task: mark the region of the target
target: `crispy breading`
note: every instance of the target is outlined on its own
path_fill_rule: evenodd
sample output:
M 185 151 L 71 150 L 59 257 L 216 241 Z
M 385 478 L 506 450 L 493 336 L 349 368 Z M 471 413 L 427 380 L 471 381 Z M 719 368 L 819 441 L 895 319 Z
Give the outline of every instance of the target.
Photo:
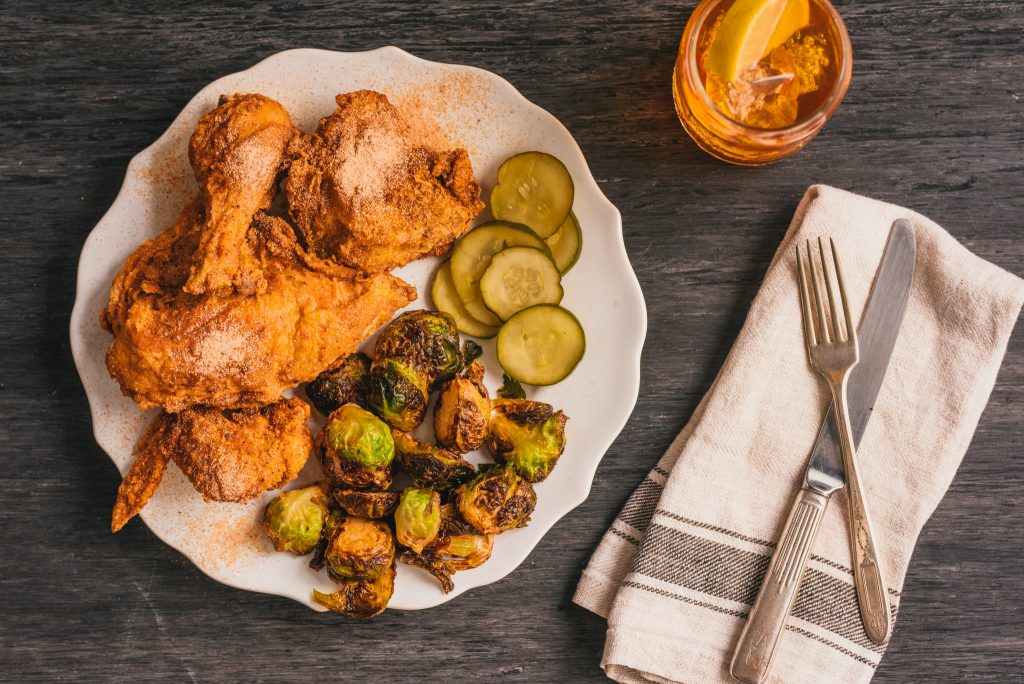
M 321 120 L 314 135 L 297 137 L 289 147 L 291 159 L 286 188 L 290 214 L 312 251 L 367 272 L 386 271 L 427 255 L 442 255 L 448 251 L 456 239 L 468 230 L 471 220 L 483 209 L 478 185 L 465 149 L 437 150 L 418 142 L 403 115 L 382 94 L 372 91 L 358 91 L 336 96 L 338 110 Z

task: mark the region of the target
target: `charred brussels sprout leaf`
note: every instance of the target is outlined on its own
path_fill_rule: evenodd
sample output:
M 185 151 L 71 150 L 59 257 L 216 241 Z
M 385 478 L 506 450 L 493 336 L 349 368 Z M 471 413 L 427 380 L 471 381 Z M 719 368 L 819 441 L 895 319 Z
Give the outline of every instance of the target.
M 339 590 L 329 594 L 313 590 L 312 601 L 330 610 L 354 618 L 371 618 L 384 611 L 393 593 L 396 571 L 393 563 L 375 578 L 370 580 L 343 580 L 339 582 Z
M 336 510 L 331 510 L 325 520 L 320 539 L 313 553 L 308 565 L 312 569 L 318 571 L 322 570 L 326 566 L 325 557 L 327 548 L 330 541 L 333 536 L 335 528 L 347 517 L 342 513 Z
M 401 431 L 392 430 L 398 464 L 411 478 L 416 485 L 431 487 L 435 489 L 447 489 L 466 481 L 475 474 L 476 468 L 459 455 L 420 441 Z
M 395 556 L 394 538 L 389 526 L 384 522 L 349 516 L 341 518 L 336 524 L 326 548 L 324 559 L 328 571 L 332 578 L 338 581 L 349 580 L 368 580 L 373 579 L 392 566 Z
M 324 372 L 306 386 L 306 394 L 310 401 L 319 412 L 326 416 L 347 403 L 363 404 L 363 386 L 370 367 L 370 358 L 363 353 L 358 352 L 351 355 L 335 368 Z
M 403 551 L 399 557 L 402 562 L 422 568 L 434 575 L 440 582 L 445 593 L 449 592 L 455 587 L 450 577 L 455 572 L 474 568 L 481 565 L 489 559 L 493 546 L 493 535 L 483 534 L 460 517 L 454 505 L 446 504 L 441 509 L 441 528 L 437 538 L 417 554 L 410 551 Z
M 490 418 L 487 446 L 497 461 L 512 465 L 523 478 L 533 483 L 545 480 L 563 452 L 566 444 L 565 425 L 568 419 L 561 411 L 554 412 L 551 406 L 542 402 L 508 399 L 499 399 L 494 402 Z
M 324 492 L 318 485 L 280 493 L 265 508 L 262 527 L 278 551 L 302 555 L 314 550 L 320 540 L 328 513 Z
M 391 426 L 404 430 L 412 430 L 421 423 L 426 412 L 428 400 L 428 385 L 424 378 L 404 362 L 394 359 L 386 359 L 373 367 L 366 379 L 365 386 L 365 404 Z
M 536 494 L 531 484 L 519 476 L 511 463 L 503 466 L 495 465 L 484 469 L 473 479 L 455 490 L 458 510 L 466 521 L 485 534 L 498 534 L 513 528 L 525 526 L 536 504 Z
M 463 349 L 463 365 L 468 366 L 481 357 L 483 353 L 483 349 L 479 344 L 472 340 L 466 340 Z
M 391 514 L 399 504 L 399 494 L 395 492 L 367 492 L 348 489 L 336 489 L 331 493 L 336 504 L 349 515 L 366 518 L 379 519 Z
M 318 439 L 317 448 L 325 475 L 332 486 L 341 487 L 386 489 L 391 484 L 394 444 L 389 427 L 373 414 L 353 404 L 346 404 L 328 416 L 325 426 Z
M 418 553 L 436 538 L 441 526 L 441 506 L 440 495 L 432 489 L 416 487 L 407 487 L 402 493 L 399 505 L 395 512 L 395 529 L 398 543 Z
M 490 411 L 490 401 L 488 393 L 483 383 L 483 365 L 478 361 L 474 361 L 462 376 L 457 376 L 445 383 L 442 387 L 435 407 L 433 424 L 436 438 L 442 446 L 458 453 L 466 453 L 478 449 L 487 435 Z
M 503 376 L 503 384 L 499 389 L 497 394 L 499 398 L 520 399 L 526 399 L 525 391 L 519 381 L 505 373 Z
M 403 313 L 382 330 L 376 342 L 372 366 L 377 367 L 388 359 L 401 361 L 422 377 L 428 392 L 433 390 L 441 382 L 454 376 L 463 365 L 463 357 L 459 347 L 459 335 L 453 318 L 446 313 L 418 310 Z

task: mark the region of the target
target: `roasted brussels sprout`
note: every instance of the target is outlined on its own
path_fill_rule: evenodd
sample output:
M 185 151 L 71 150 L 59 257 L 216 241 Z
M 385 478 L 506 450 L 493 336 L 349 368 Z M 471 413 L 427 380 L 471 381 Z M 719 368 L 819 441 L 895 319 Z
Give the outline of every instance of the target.
M 548 476 L 564 450 L 566 441 L 564 428 L 568 418 L 562 411 L 555 412 L 550 404 L 520 399 L 496 399 L 493 403 L 486 443 L 496 461 L 511 464 L 522 477 L 532 483 L 540 482 Z
M 459 336 L 453 319 L 448 314 L 419 310 L 403 313 L 382 330 L 377 340 L 370 372 L 367 378 L 365 399 L 369 407 L 392 426 L 404 430 L 411 430 L 423 421 L 429 395 L 440 383 L 454 376 L 463 365 L 463 355 L 459 348 Z
M 486 388 L 483 383 L 484 367 L 480 361 L 473 361 L 462 375 L 453 378 L 442 385 L 434 412 L 433 426 L 438 443 L 451 450 L 460 453 L 466 453 L 478 449 L 486 437 L 490 412 L 490 399 Z
M 385 359 L 372 368 L 366 379 L 364 398 L 367 406 L 390 425 L 402 430 L 412 430 L 421 423 L 426 413 L 428 401 L 428 387 L 425 378 L 404 362 L 396 359 Z
M 352 403 L 346 404 L 329 415 L 323 430 L 317 439 L 317 448 L 325 476 L 332 486 L 363 489 L 371 488 L 381 490 L 390 486 L 392 479 L 392 461 L 394 457 L 394 444 L 389 426 L 369 412 Z
M 370 358 L 359 351 L 345 358 L 336 368 L 322 372 L 318 377 L 306 385 L 306 394 L 313 406 L 325 417 L 347 403 L 363 403 L 364 382 L 370 367 Z
M 440 495 L 432 489 L 410 486 L 402 492 L 399 505 L 395 512 L 395 531 L 398 543 L 418 553 L 435 539 L 440 529 L 441 521 L 441 506 Z
M 380 333 L 375 345 L 373 365 L 378 365 L 386 359 L 401 360 L 422 375 L 429 391 L 435 390 L 439 383 L 454 376 L 463 365 L 463 356 L 459 347 L 459 335 L 453 318 L 447 313 L 417 310 L 401 314 Z
M 374 579 L 392 565 L 395 557 L 395 549 L 394 538 L 390 527 L 385 522 L 350 516 L 344 516 L 336 522 L 325 551 L 324 559 L 328 572 L 334 580 L 340 581 L 353 579 L 360 580 Z
M 422 568 L 434 575 L 440 582 L 445 593 L 450 592 L 454 587 L 451 576 L 455 572 L 477 567 L 489 559 L 493 546 L 493 535 L 482 533 L 462 519 L 454 505 L 448 504 L 441 507 L 441 527 L 436 539 L 428 545 L 419 554 L 403 550 L 398 557 L 402 562 Z
M 415 484 L 441 490 L 448 489 L 470 479 L 476 472 L 475 467 L 459 455 L 420 441 L 405 433 L 394 429 L 392 435 L 395 446 L 396 458 L 399 465 L 412 479 Z
M 511 464 L 488 466 L 473 479 L 455 490 L 458 510 L 465 520 L 480 531 L 489 534 L 498 534 L 513 528 L 525 526 L 536 504 L 536 494 L 531 484 L 519 476 Z
M 360 491 L 349 489 L 336 489 L 331 493 L 336 504 L 349 515 L 366 518 L 377 519 L 382 518 L 394 512 L 399 502 L 399 493 L 383 491 L 379 492 Z
M 300 555 L 308 553 L 317 546 L 328 514 L 325 492 L 318 485 L 282 492 L 267 505 L 264 511 L 262 526 L 277 551 L 294 553 Z
M 330 610 L 354 618 L 371 618 L 384 611 L 393 593 L 396 571 L 393 563 L 375 578 L 370 580 L 342 580 L 338 590 L 329 594 L 313 590 L 312 600 Z

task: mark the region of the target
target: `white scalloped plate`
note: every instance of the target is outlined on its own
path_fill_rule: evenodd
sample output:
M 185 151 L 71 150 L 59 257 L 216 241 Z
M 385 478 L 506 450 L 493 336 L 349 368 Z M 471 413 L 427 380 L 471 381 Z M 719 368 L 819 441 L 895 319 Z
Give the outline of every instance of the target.
M 221 93 L 259 92 L 281 101 L 302 131 L 312 131 L 319 119 L 334 110 L 334 94 L 359 89 L 379 90 L 398 102 L 418 107 L 438 121 L 452 140 L 470 152 L 475 173 L 488 192 L 501 161 L 515 153 L 536 148 L 563 159 L 577 184 L 574 209 L 584 230 L 584 245 L 580 260 L 566 277 L 564 305 L 578 316 L 590 341 L 584 359 L 568 379 L 552 387 L 527 389 L 531 397 L 561 407 L 569 416 L 567 450 L 549 478 L 537 486 L 538 504 L 529 526 L 497 537 L 492 557 L 484 566 L 454 575 L 455 590 L 446 595 L 425 571 L 400 564 L 391 609 L 420 609 L 439 605 L 467 590 L 499 580 L 520 565 L 552 525 L 586 499 L 599 461 L 625 424 L 638 398 L 641 350 L 646 332 L 646 307 L 624 247 L 620 214 L 599 190 L 574 139 L 554 117 L 529 102 L 504 79 L 480 69 L 424 61 L 392 46 L 358 54 L 305 49 L 280 52 L 247 70 L 218 79 L 193 98 L 161 137 L 130 162 L 120 194 L 85 242 L 79 264 L 76 301 L 69 326 L 73 355 L 90 403 L 96 440 L 123 474 L 131 462 L 132 447 L 151 415 L 142 413 L 109 376 L 103 362 L 111 337 L 99 328 L 98 317 L 117 269 L 139 244 L 169 226 L 196 187 L 187 159 L 187 141 L 200 115 L 212 108 Z M 305 567 L 307 559 L 274 552 L 257 527 L 260 514 L 271 493 L 248 505 L 205 503 L 175 467 L 169 467 L 160 488 L 141 515 L 152 531 L 213 579 L 238 588 L 287 596 L 319 610 L 310 600 L 311 589 L 332 590 L 330 579 Z M 395 273 L 418 287 L 421 296 L 410 308 L 428 307 L 429 281 L 438 259 L 419 260 Z M 491 391 L 501 384 L 491 340 L 483 343 Z M 319 467 L 313 458 L 293 486 L 318 479 Z M 96 494 L 114 500 L 115 491 Z M 487 460 L 477 453 L 470 460 Z

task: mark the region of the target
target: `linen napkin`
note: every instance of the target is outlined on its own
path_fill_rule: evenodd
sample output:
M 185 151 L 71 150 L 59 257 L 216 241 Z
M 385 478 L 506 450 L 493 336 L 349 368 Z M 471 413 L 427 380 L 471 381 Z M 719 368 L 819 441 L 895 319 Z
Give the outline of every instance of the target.
M 947 489 L 966 450 L 991 391 L 1024 297 L 1024 281 L 969 252 L 937 224 L 911 211 L 826 186 L 808 189 L 755 297 L 743 327 L 719 374 L 685 428 L 625 505 L 588 564 L 573 600 L 609 620 L 602 666 L 609 677 L 621 682 L 733 682 L 727 671 L 731 655 L 766 570 L 829 400 L 824 382 L 809 368 L 802 338 L 794 248 L 808 238 L 833 236 L 840 254 L 854 320 L 860 320 L 893 220 L 905 217 L 913 222 L 917 243 L 917 261 L 909 301 L 888 370 L 857 453 L 895 615 L 909 561 L 919 533 Z M 773 683 L 869 682 L 885 649 L 870 642 L 861 625 L 852 581 L 844 491 L 836 493 L 820 528 L 798 598 L 773 662 Z

